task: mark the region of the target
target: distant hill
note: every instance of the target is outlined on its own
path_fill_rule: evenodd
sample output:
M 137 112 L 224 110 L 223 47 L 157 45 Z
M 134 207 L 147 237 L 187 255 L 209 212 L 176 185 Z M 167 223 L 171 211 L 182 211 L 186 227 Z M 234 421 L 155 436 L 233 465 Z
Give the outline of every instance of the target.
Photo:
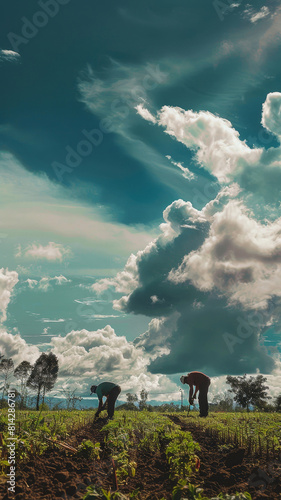
M 76 404 L 76 409 L 96 409 L 98 406 L 98 401 L 97 397 L 86 397 Z M 45 397 L 45 401 L 51 409 L 56 406 L 60 409 L 67 408 L 67 401 L 65 398 L 55 397 Z M 147 402 L 149 404 L 153 406 L 158 406 L 171 403 L 171 401 L 160 401 L 152 400 Z M 123 407 L 124 409 L 128 409 L 126 401 L 117 400 L 116 408 Z M 180 406 L 180 401 L 174 401 L 172 402 L 178 406 Z M 131 404 L 136 407 L 131 409 L 137 409 L 137 405 L 135 406 L 132 402 Z

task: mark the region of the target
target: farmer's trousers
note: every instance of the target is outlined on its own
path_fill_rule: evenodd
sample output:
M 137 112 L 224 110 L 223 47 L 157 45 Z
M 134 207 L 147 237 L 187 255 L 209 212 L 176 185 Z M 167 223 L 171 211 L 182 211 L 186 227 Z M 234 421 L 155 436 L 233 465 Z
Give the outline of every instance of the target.
M 208 400 L 207 396 L 210 383 L 199 388 L 199 403 L 200 417 L 204 417 L 208 416 Z
M 111 418 L 112 418 L 114 414 L 115 404 L 116 401 L 121 391 L 121 390 L 120 386 L 115 386 L 109 393 L 107 398 L 108 410 L 108 417 Z

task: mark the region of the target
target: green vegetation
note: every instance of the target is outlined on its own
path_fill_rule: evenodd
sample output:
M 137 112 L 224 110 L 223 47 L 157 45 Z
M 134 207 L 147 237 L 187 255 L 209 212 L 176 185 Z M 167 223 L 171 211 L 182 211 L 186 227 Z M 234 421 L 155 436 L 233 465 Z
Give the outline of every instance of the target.
M 32 456 L 40 455 L 47 449 L 51 441 L 55 446 L 57 441 L 67 439 L 69 435 L 79 428 L 88 423 L 92 420 L 92 415 L 88 412 L 78 412 L 80 411 L 68 412 L 66 410 L 57 412 L 43 411 L 38 412 L 34 411 L 17 411 L 16 436 L 16 452 L 20 460 L 27 459 Z M 8 428 L 7 411 L 4 409 L 0 411 L 0 432 L 2 436 L 0 440 L 0 475 L 2 470 L 2 474 L 6 474 L 6 468 Z
M 125 495 L 117 491 L 117 492 L 106 491 L 106 490 L 102 488 L 98 488 L 95 486 L 90 486 L 87 490 L 87 494 L 82 499 L 89 500 L 127 500 L 137 498 L 138 494 L 138 490 L 137 490 L 133 492 L 128 495 Z
M 252 500 L 251 496 L 248 492 L 242 493 L 237 492 L 233 495 L 230 495 L 221 493 L 217 496 L 210 499 L 208 497 L 204 496 L 203 489 L 197 486 L 191 485 L 193 484 L 188 484 L 186 480 L 180 480 L 177 485 L 173 490 L 173 500 Z
M 234 401 L 239 404 L 242 408 L 246 408 L 249 413 L 250 410 L 250 405 L 258 409 L 261 409 L 267 405 L 267 400 L 271 399 L 267 392 L 269 387 L 265 385 L 267 378 L 261 375 L 247 377 L 246 373 L 245 375 L 236 377 L 232 376 L 226 376 L 226 383 L 230 385 L 231 389 L 228 391 L 234 394 Z
M 120 491 L 111 491 L 93 486 L 89 487 L 85 499 L 125 500 L 139 497 L 137 489 L 126 496 L 122 492 L 122 486 L 135 477 L 138 471 L 140 456 L 154 456 L 166 462 L 167 474 L 174 485 L 172 496 L 173 500 L 208 500 L 200 486 L 198 471 L 200 467 L 200 446 L 194 441 L 191 433 L 183 430 L 169 419 L 167 414 L 147 411 L 117 411 L 114 419 L 102 427 L 104 443 L 101 448 L 100 439 L 85 440 L 78 446 L 77 459 L 82 458 L 88 460 L 110 460 L 110 469 L 114 472 Z M 231 412 L 212 413 L 208 418 L 198 419 L 197 412 L 185 413 L 176 414 L 184 424 L 190 424 L 203 428 L 207 434 L 219 440 L 222 451 L 227 452 L 238 446 L 246 447 L 246 454 L 267 456 L 271 459 L 278 456 L 281 450 L 281 415 L 277 413 L 251 412 Z M 44 452 L 48 446 L 61 446 L 62 442 L 69 443 L 69 436 L 77 430 L 93 421 L 93 411 L 39 411 L 17 411 L 16 450 L 20 460 L 29 460 Z M 0 475 L 6 474 L 8 466 L 7 457 L 7 447 L 8 429 L 7 412 L 4 408 L 0 414 Z M 220 495 L 211 500 L 248 500 L 252 498 L 246 493 L 238 493 L 234 495 Z
M 128 476 L 135 476 L 136 460 L 137 450 L 144 450 L 157 453 L 160 449 L 165 452 L 170 468 L 170 475 L 171 479 L 179 479 L 195 473 L 196 469 L 197 457 L 194 452 L 201 450 L 199 445 L 193 441 L 191 434 L 187 432 L 180 431 L 177 426 L 164 416 L 148 412 L 138 412 L 136 413 L 120 412 L 116 420 L 107 424 L 103 429 L 106 433 L 106 446 L 111 452 L 117 466 L 117 477 L 123 480 Z
M 203 495 L 203 489 L 193 485 L 189 483 L 187 486 L 186 481 L 182 480 L 174 489 L 172 495 L 172 500 L 252 500 L 251 496 L 248 492 L 242 493 L 238 492 L 232 495 L 222 493 L 215 497 L 209 498 Z M 138 489 L 128 495 L 125 495 L 119 492 L 115 492 L 107 491 L 101 488 L 97 488 L 96 486 L 90 486 L 87 490 L 87 494 L 83 498 L 83 500 L 128 500 L 138 498 Z M 166 500 L 164 497 L 160 500 Z
M 58 364 L 58 360 L 55 354 L 51 353 L 42 353 L 35 363 L 27 380 L 26 386 L 37 392 L 36 405 L 36 410 L 39 411 L 40 400 L 41 395 L 42 397 L 42 403 L 44 404 L 45 393 L 53 389 L 57 378 L 59 369 Z
M 183 420 L 186 423 L 191 421 L 197 425 L 206 429 L 206 434 L 214 437 L 223 443 L 245 447 L 248 454 L 255 455 L 266 455 L 266 457 L 273 457 L 278 456 L 281 450 L 281 417 L 280 413 L 273 413 L 253 412 L 249 413 L 235 412 L 231 413 L 227 412 L 212 413 L 206 418 L 198 420 L 195 416 L 184 417 Z
M 84 440 L 78 448 L 78 452 L 77 453 L 78 457 L 82 457 L 88 459 L 99 459 L 101 455 L 99 455 L 101 450 L 99 442 L 95 443 L 94 443 L 90 440 Z

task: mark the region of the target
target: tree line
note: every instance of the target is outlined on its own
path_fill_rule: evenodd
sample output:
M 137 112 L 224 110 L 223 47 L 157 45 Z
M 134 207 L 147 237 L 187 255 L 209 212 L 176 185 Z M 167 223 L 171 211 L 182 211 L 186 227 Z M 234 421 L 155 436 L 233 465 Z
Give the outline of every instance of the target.
M 20 409 L 24 408 L 26 403 L 28 388 L 36 393 L 36 410 L 39 411 L 40 401 L 44 405 L 45 394 L 53 389 L 58 376 L 59 369 L 57 356 L 51 352 L 49 353 L 42 353 L 36 361 L 34 365 L 32 365 L 27 361 L 23 361 L 15 368 L 12 358 L 6 358 L 0 354 L 0 374 L 2 375 L 3 385 L 0 389 L 2 391 L 1 406 L 5 406 L 5 395 L 7 394 L 10 384 L 10 378 L 12 375 L 20 382 L 20 389 L 16 392 L 20 399 Z
M 211 410 L 216 411 L 232 411 L 235 409 L 241 409 L 249 411 L 254 409 L 260 411 L 275 412 L 273 411 L 281 412 L 281 394 L 277 396 L 273 402 L 269 404 L 269 400 L 272 399 L 268 394 L 269 387 L 266 385 L 267 379 L 263 375 L 251 376 L 246 375 L 240 376 L 226 376 L 226 382 L 230 387 L 227 392 L 222 395 L 216 395 L 210 405 Z M 128 393 L 126 395 L 127 399 L 126 403 L 118 407 L 118 409 L 137 410 L 141 410 L 145 409 L 149 411 L 178 411 L 189 410 L 189 406 L 177 406 L 174 402 L 168 403 L 164 403 L 158 406 L 149 405 L 148 401 L 148 392 L 143 389 L 140 394 L 140 399 L 136 394 Z

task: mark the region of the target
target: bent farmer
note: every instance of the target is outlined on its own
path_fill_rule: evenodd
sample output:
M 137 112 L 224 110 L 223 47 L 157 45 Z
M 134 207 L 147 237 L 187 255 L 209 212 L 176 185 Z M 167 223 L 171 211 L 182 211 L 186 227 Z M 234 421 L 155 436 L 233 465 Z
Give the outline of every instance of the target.
M 200 417 L 204 417 L 208 416 L 208 401 L 207 397 L 208 391 L 211 381 L 211 380 L 208 376 L 201 372 L 194 371 L 185 376 L 181 376 L 180 380 L 182 384 L 187 384 L 190 386 L 189 395 L 189 404 L 193 406 L 193 400 L 196 399 L 197 392 L 199 391 L 199 403 Z M 195 391 L 193 395 L 193 386 L 195 386 Z
M 100 412 L 105 409 L 106 401 L 108 405 L 107 409 L 108 413 L 108 418 L 111 419 L 113 418 L 115 406 L 116 401 L 121 391 L 120 386 L 110 382 L 104 382 L 98 385 L 91 386 L 91 394 L 96 393 L 98 397 L 99 401 L 98 409 L 95 415 L 95 420 L 99 416 Z M 103 397 L 107 397 L 105 402 L 103 405 Z

